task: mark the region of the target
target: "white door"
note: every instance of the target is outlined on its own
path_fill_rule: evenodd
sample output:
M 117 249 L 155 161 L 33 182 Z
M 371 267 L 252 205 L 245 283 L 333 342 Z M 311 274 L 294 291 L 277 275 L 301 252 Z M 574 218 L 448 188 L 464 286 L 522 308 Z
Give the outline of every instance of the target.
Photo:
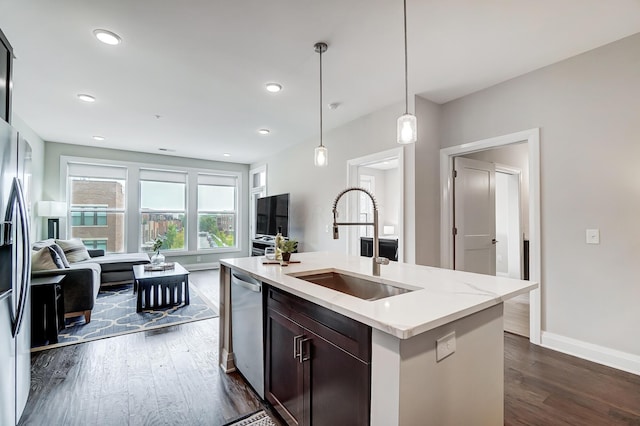
M 454 157 L 454 269 L 491 275 L 496 275 L 496 246 L 495 231 L 496 227 L 495 212 L 495 164 L 486 162 L 459 157 Z

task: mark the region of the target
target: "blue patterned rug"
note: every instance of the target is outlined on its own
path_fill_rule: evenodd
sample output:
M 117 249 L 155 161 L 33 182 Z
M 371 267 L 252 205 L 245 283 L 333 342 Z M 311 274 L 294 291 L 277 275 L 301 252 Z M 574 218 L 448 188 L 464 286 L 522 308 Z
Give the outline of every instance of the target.
M 181 305 L 176 307 L 160 308 L 153 310 L 145 310 L 139 313 L 136 312 L 136 299 L 137 295 L 133 294 L 132 284 L 120 286 L 114 286 L 100 291 L 94 306 L 89 324 L 85 324 L 84 317 L 70 318 L 66 320 L 66 328 L 58 333 L 58 343 L 32 348 L 32 352 L 91 341 L 126 334 L 166 327 L 194 321 L 214 318 L 219 315 L 211 303 L 198 294 L 197 290 L 194 285 L 189 285 L 190 304 L 186 306 Z

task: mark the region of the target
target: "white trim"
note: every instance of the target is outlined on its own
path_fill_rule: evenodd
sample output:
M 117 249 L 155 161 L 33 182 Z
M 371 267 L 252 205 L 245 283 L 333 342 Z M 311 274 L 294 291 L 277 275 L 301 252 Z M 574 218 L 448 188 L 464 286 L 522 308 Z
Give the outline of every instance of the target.
M 557 351 L 621 370 L 640 375 L 640 356 L 585 342 L 545 331 L 542 334 L 542 346 Z
M 404 233 L 404 206 L 405 202 L 404 173 L 404 150 L 402 146 L 356 158 L 347 161 L 347 187 L 359 186 L 359 183 L 357 170 L 359 166 L 377 162 L 392 158 L 398 158 L 398 171 L 402 188 L 400 188 L 400 196 L 398 214 L 398 223 L 396 232 L 400 239 L 398 246 L 398 262 L 404 262 L 404 247 L 406 240 Z M 347 228 L 348 253 L 354 253 L 359 254 L 359 246 L 354 235 L 358 235 L 359 227 L 349 226 Z M 347 204 L 347 217 L 351 217 L 351 211 L 357 206 L 351 206 Z
M 539 284 L 539 288 L 530 292 L 530 341 L 535 344 L 540 344 L 541 338 L 541 293 L 543 285 L 541 281 L 540 204 L 540 131 L 538 127 L 519 132 L 446 148 L 440 149 L 441 215 L 441 233 L 440 237 L 441 251 L 441 267 L 452 269 L 453 255 L 452 232 L 453 216 L 452 181 L 453 157 L 521 142 L 528 142 L 529 184 L 529 224 L 530 256 L 530 280 Z
M 267 195 L 268 175 L 267 163 L 258 167 L 249 170 L 249 219 L 247 236 L 248 240 L 249 253 L 251 253 L 252 241 L 255 236 L 256 208 L 254 200 L 257 198 L 263 197 Z M 265 178 L 264 185 L 260 185 L 255 187 L 253 185 L 254 175 L 262 173 L 264 171 Z

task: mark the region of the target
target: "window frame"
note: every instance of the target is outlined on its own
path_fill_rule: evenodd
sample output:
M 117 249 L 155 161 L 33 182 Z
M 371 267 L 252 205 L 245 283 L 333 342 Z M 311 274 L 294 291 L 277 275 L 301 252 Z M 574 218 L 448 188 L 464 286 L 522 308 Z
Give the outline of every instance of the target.
M 185 242 L 186 250 L 167 250 L 162 252 L 167 256 L 214 255 L 247 251 L 244 241 L 249 232 L 246 228 L 246 214 L 245 210 L 248 206 L 244 199 L 246 195 L 245 181 L 247 170 L 229 170 L 222 168 L 201 168 L 151 163 L 132 162 L 60 155 L 60 194 L 59 199 L 66 200 L 69 193 L 67 167 L 71 163 L 80 163 L 89 165 L 125 167 L 127 171 L 127 181 L 124 217 L 125 225 L 125 233 L 124 252 L 139 252 L 140 232 L 140 197 L 139 178 L 141 169 L 171 170 L 187 173 L 187 201 Z M 235 247 L 220 247 L 201 249 L 197 247 L 198 220 L 197 207 L 197 178 L 198 174 L 227 176 L 235 178 L 236 198 L 235 210 L 236 218 L 236 226 Z M 69 233 L 70 215 L 61 225 L 61 236 Z
M 92 161 L 93 160 L 81 161 L 70 160 L 65 163 L 64 170 L 61 166 L 61 176 L 64 172 L 63 186 L 66 192 L 64 198 L 67 204 L 66 221 L 64 230 L 69 238 L 91 239 L 104 238 L 100 235 L 93 235 L 89 238 L 84 238 L 80 236 L 73 237 L 72 232 L 73 228 L 83 229 L 96 228 L 109 229 L 108 218 L 110 214 L 123 215 L 124 221 L 122 225 L 122 251 L 116 251 L 112 253 L 127 253 L 127 226 L 126 217 L 129 182 L 128 170 L 124 165 Z M 74 182 L 124 182 L 124 207 L 110 207 L 106 204 L 72 204 L 72 187 Z M 73 225 L 73 212 L 78 212 L 82 215 L 86 212 L 93 212 L 97 220 L 97 212 L 105 212 L 107 219 L 107 224 L 103 225 Z M 86 173 L 85 170 L 90 170 L 94 173 Z M 119 239 L 114 240 L 116 245 Z M 76 169 L 73 173 L 71 169 Z
M 211 252 L 233 250 L 240 250 L 239 229 L 239 222 L 240 218 L 239 207 L 239 178 L 234 176 L 235 181 L 235 185 L 215 185 L 210 183 L 200 182 L 200 176 L 202 176 L 205 181 L 204 175 L 210 178 L 222 177 L 224 179 L 229 178 L 230 174 L 199 172 L 196 181 L 196 198 L 195 207 L 196 221 L 195 221 L 197 237 L 195 243 L 197 250 L 203 252 Z M 198 248 L 200 231 L 199 226 L 200 214 L 229 214 L 233 213 L 234 217 L 234 246 L 220 247 Z M 234 187 L 234 208 L 233 212 L 225 211 L 200 210 L 198 205 L 199 189 L 200 185 L 207 186 L 230 187 Z
M 189 219 L 189 185 L 188 172 L 183 170 L 153 168 L 145 167 L 139 167 L 138 172 L 138 244 L 137 248 L 139 252 L 151 253 L 151 251 L 144 251 L 143 248 L 144 241 L 142 241 L 142 219 L 144 214 L 165 214 L 169 215 L 182 214 L 185 222 L 183 231 L 184 245 L 182 248 L 162 248 L 162 252 L 166 255 L 170 253 L 175 254 L 182 254 L 188 251 L 189 247 L 189 230 L 190 226 Z M 158 209 L 146 208 L 142 206 L 143 190 L 143 182 L 175 183 L 184 185 L 184 210 L 173 209 Z M 145 174 L 154 175 L 154 178 L 144 178 L 140 176 Z M 184 180 L 173 178 L 178 176 L 182 177 L 184 174 Z

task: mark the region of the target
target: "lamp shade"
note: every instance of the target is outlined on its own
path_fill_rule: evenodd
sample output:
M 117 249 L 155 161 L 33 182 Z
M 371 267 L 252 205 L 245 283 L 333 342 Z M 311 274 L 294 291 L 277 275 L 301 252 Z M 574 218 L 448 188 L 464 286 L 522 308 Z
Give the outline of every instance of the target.
M 400 144 L 408 144 L 413 143 L 417 141 L 417 121 L 416 116 L 407 113 L 398 118 L 397 123 L 397 142 Z
M 51 201 L 39 201 L 37 204 L 37 215 L 40 217 L 65 217 L 67 214 L 67 205 L 65 202 Z
M 323 146 L 319 146 L 315 148 L 314 158 L 314 162 L 315 166 L 322 167 L 323 167 L 327 166 L 328 162 L 328 150 Z

